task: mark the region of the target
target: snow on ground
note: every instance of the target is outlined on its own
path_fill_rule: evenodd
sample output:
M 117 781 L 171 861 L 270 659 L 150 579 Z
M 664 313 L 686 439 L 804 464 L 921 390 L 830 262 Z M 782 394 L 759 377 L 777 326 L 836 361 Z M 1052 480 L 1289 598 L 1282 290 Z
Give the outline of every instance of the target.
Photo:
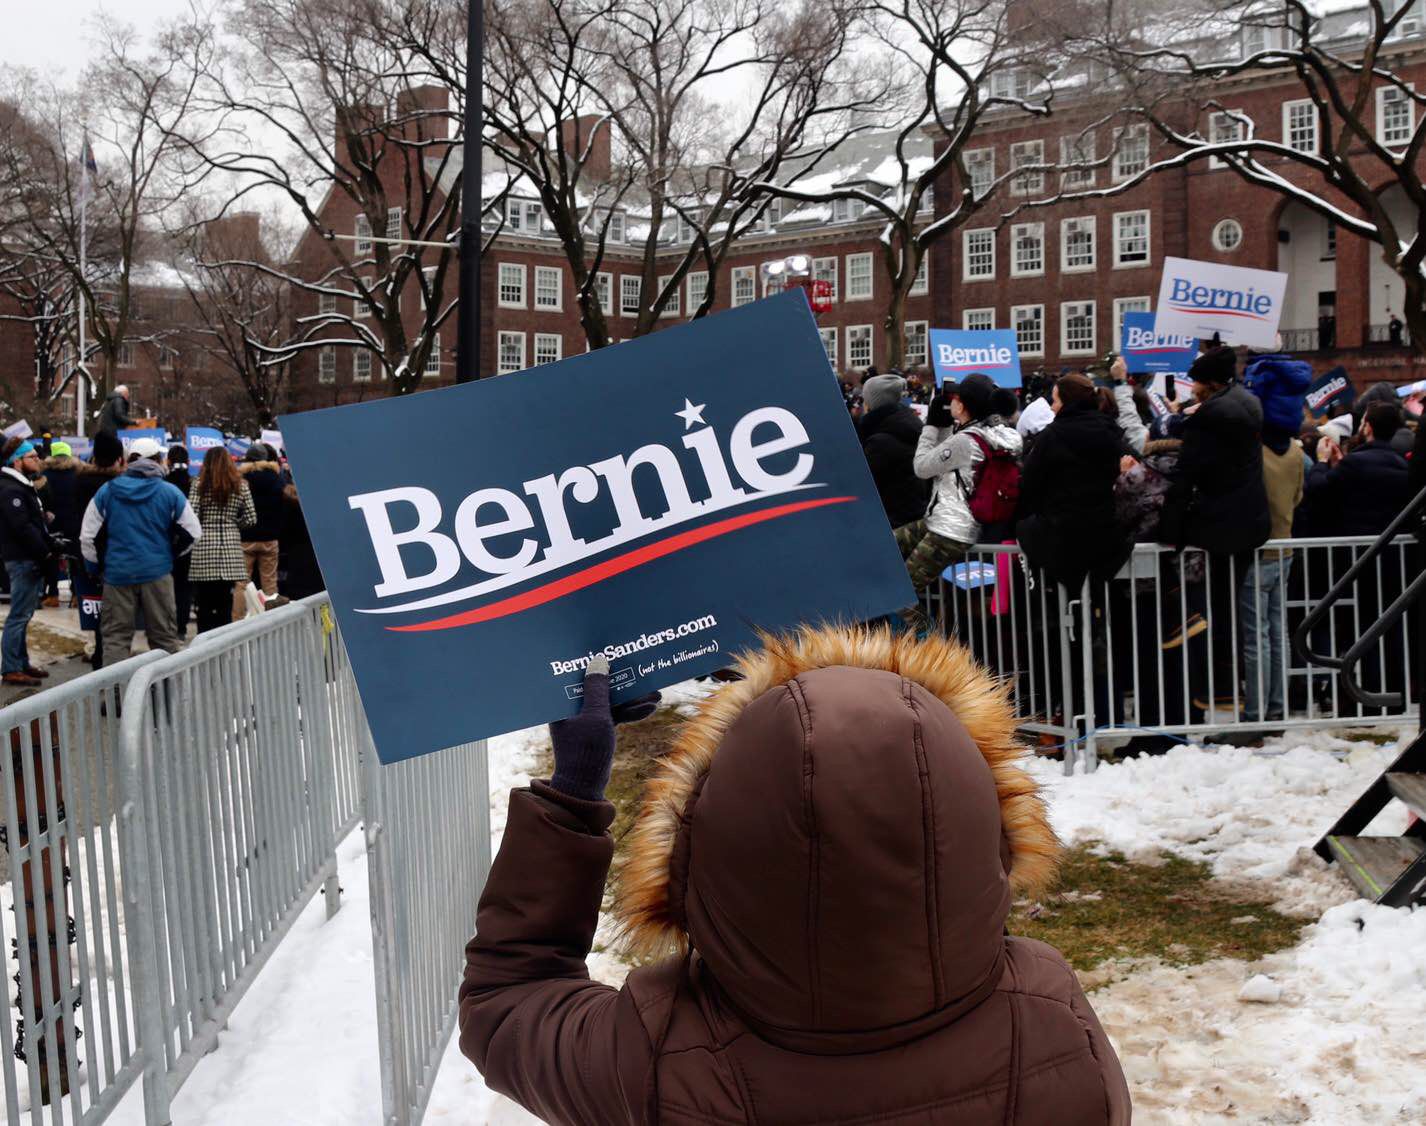
M 1426 911 L 1389 910 L 1353 900 L 1346 884 L 1303 850 L 1396 753 L 1395 748 L 1315 732 L 1276 739 L 1261 750 L 1186 747 L 1068 779 L 1049 761 L 1032 766 L 1046 786 L 1056 827 L 1069 842 L 1095 841 L 1140 857 L 1166 850 L 1209 863 L 1218 876 L 1255 882 L 1288 909 L 1316 918 L 1300 945 L 1252 965 L 1226 959 L 1183 970 L 1150 960 L 1095 978 L 1119 977 L 1091 994 L 1129 1075 L 1138 1124 L 1244 1122 L 1385 1123 L 1426 1121 Z M 380 1099 L 365 858 L 359 832 L 339 849 L 344 907 L 326 923 L 320 897 L 310 905 L 232 1017 L 219 1049 L 200 1063 L 174 1103 L 174 1119 L 189 1126 L 360 1124 L 380 1121 Z M 426 1121 L 447 1126 L 527 1126 L 537 1120 L 486 1087 L 452 1041 L 437 1076 Z M 489 742 L 492 827 L 498 846 L 510 788 L 527 783 L 547 738 L 542 727 Z M 592 958 L 593 976 L 616 984 L 624 969 L 610 954 Z M 685 707 L 708 690 L 701 684 L 665 692 L 666 698 Z M 143 1119 L 136 1091 L 116 1120 L 134 1126 Z M 1400 814 L 1391 813 L 1377 831 L 1400 831 Z

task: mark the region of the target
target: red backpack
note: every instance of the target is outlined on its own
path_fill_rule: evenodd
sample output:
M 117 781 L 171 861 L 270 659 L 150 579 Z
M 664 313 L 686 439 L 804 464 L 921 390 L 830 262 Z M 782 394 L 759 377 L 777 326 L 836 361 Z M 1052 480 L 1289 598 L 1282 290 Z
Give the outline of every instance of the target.
M 1013 455 L 1009 451 L 995 448 L 980 434 L 972 430 L 968 434 L 980 447 L 984 456 L 976 474 L 969 498 L 969 510 L 973 518 L 983 526 L 1007 523 L 1013 520 L 1016 512 L 1020 490 L 1020 470 Z

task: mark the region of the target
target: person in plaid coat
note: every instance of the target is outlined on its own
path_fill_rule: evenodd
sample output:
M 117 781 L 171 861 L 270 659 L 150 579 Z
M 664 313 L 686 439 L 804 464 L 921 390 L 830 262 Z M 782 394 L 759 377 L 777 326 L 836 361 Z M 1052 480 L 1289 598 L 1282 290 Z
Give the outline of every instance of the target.
M 207 451 L 200 476 L 190 486 L 190 500 L 204 532 L 194 548 L 189 573 L 196 609 L 197 629 L 200 634 L 231 622 L 234 584 L 247 578 L 241 531 L 256 524 L 257 514 L 249 487 L 236 469 L 228 452 L 220 446 Z

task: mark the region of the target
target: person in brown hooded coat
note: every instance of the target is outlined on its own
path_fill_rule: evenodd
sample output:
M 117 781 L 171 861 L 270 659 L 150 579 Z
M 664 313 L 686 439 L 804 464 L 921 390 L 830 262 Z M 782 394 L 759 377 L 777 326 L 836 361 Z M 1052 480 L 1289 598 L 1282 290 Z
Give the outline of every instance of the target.
M 619 877 L 616 907 L 630 949 L 643 957 L 674 955 L 631 971 L 622 990 L 590 982 L 586 968 L 613 850 L 613 806 L 599 798 L 614 746 L 605 677 L 589 674 L 586 683 L 584 752 L 607 739 L 602 776 L 578 798 L 567 780 L 582 751 L 555 726 L 556 777 L 512 793 L 506 832 L 482 896 L 460 996 L 460 1045 L 490 1085 L 548 1122 L 573 1124 L 852 1123 L 1129 1123 L 1131 1103 L 1117 1058 L 1071 969 L 1055 949 L 1004 933 L 1010 902 L 1051 877 L 1059 851 L 1035 784 L 1020 767 L 1012 710 L 1002 689 L 954 642 L 829 627 L 774 640 L 737 663 L 743 678 L 702 703 L 651 780 Z

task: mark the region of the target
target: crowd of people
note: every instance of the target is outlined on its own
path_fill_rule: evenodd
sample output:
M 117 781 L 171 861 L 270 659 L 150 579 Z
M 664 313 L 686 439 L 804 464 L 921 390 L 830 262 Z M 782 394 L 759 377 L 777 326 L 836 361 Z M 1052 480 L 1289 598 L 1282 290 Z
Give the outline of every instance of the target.
M 88 462 L 77 458 L 68 444 L 49 438 L 9 438 L 0 447 L 0 547 L 11 600 L 3 631 L 3 684 L 36 687 L 49 675 L 29 657 L 28 627 L 38 608 L 60 606 L 61 580 L 68 578 L 70 603 L 94 631 L 93 668 L 114 664 L 130 656 L 134 632 L 143 629 L 149 647 L 175 652 L 183 647 L 192 617 L 200 634 L 260 610 L 324 589 L 296 491 L 279 450 L 255 441 L 239 461 L 223 446 L 208 450 L 196 475 L 190 469 L 188 448 L 140 436 L 125 448 L 120 435 L 130 421 L 126 389 L 120 386 L 105 402 Z
M 1272 540 L 1379 535 L 1426 484 L 1426 427 L 1420 427 L 1421 395 L 1400 398 L 1391 384 L 1378 384 L 1322 419 L 1305 408 L 1314 373 L 1310 364 L 1279 351 L 1250 352 L 1214 343 L 1201 351 L 1188 374 L 1189 395 L 1177 400 L 1155 390 L 1150 376 L 1129 376 L 1122 358 L 1108 356 L 1085 372 L 1066 372 L 1018 395 L 978 373 L 944 385 L 926 400 L 925 380 L 873 372 L 847 397 L 874 480 L 919 597 L 978 543 L 1017 543 L 1031 572 L 1078 591 L 1086 576 L 1103 585 L 1122 572 L 1135 542 L 1157 542 L 1177 549 L 1155 589 L 1183 595 L 1158 601 L 1183 608 L 1151 626 L 1161 651 L 1180 651 L 1216 623 L 1236 622 L 1240 650 L 1233 656 L 1233 630 L 1219 627 L 1212 654 L 1219 689 L 1240 704 L 1242 719 L 1267 722 L 1283 718 L 1283 603 L 1295 557 L 1290 545 L 1262 548 Z M 909 627 L 923 631 L 928 624 L 919 605 L 901 613 Z M 1196 683 L 1187 710 L 1207 711 L 1204 685 Z M 1188 671 L 1196 679 L 1207 662 L 1194 659 Z M 1388 605 L 1390 591 L 1375 591 L 1376 606 Z

